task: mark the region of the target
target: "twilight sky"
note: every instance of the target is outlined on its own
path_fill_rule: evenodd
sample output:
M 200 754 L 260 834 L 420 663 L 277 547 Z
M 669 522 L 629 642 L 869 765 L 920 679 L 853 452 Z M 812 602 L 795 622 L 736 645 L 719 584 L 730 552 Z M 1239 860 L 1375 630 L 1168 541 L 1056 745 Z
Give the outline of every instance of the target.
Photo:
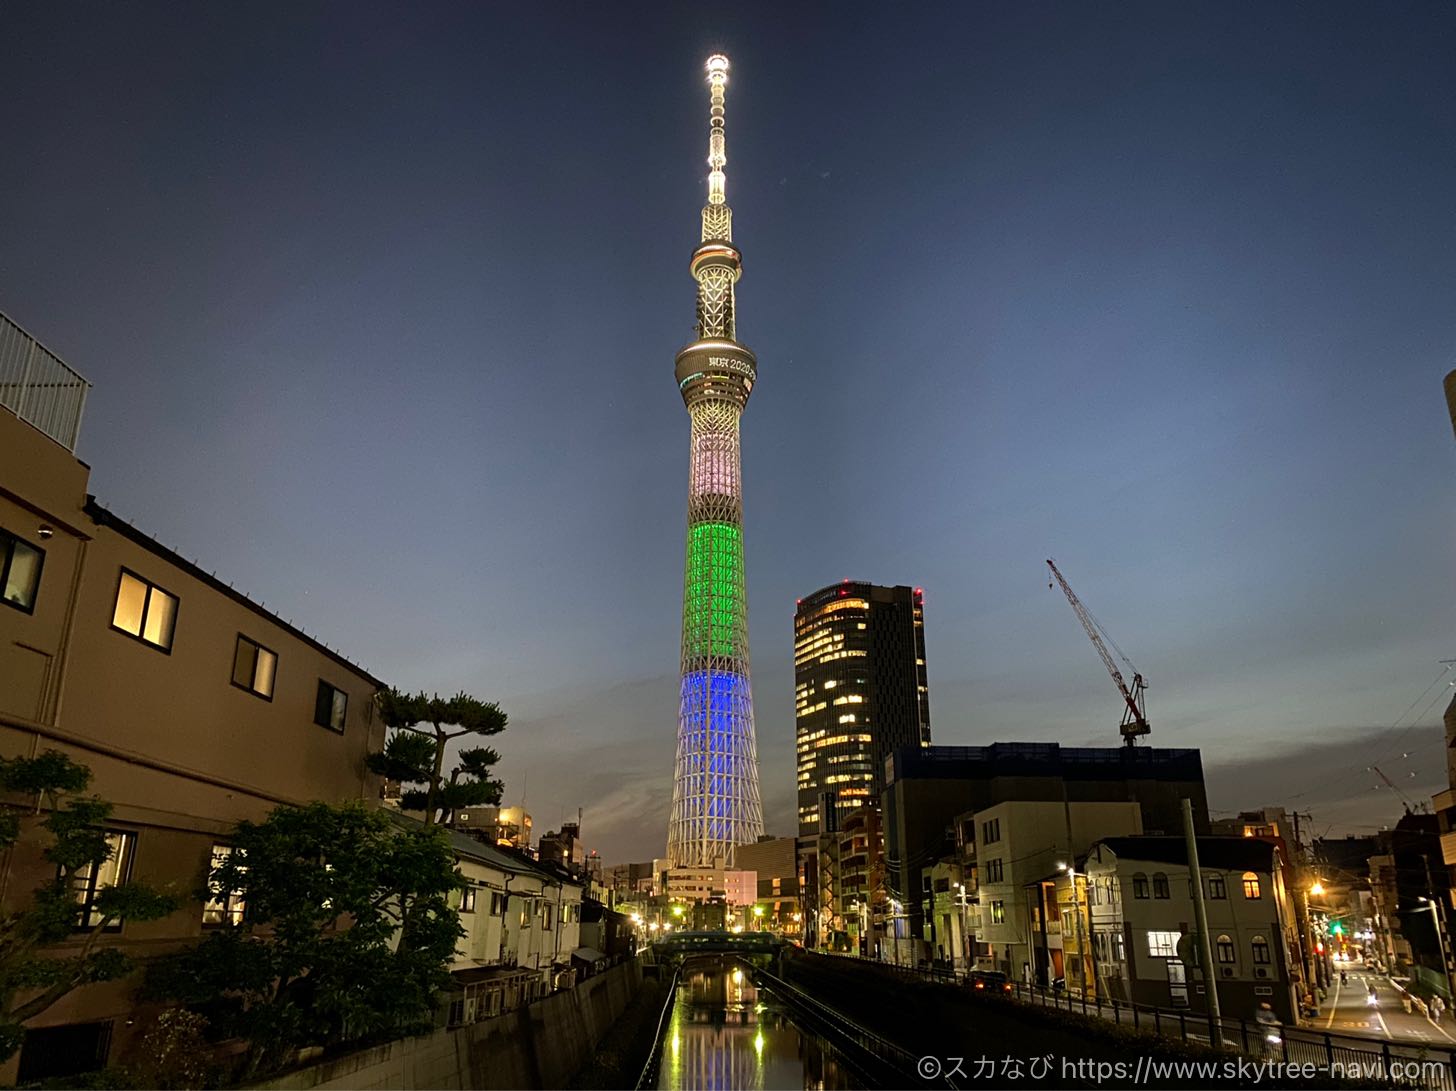
M 728 193 L 745 262 L 738 335 L 759 354 L 760 378 L 744 420 L 747 567 L 762 783 L 770 832 L 793 833 L 792 615 L 795 598 L 843 577 L 925 586 L 933 738 L 948 745 L 1031 739 L 1114 746 L 1120 699 L 1042 563 L 1049 555 L 1147 677 L 1154 744 L 1202 746 L 1214 811 L 1283 803 L 1312 812 L 1316 832 L 1359 832 L 1396 819 L 1400 806 L 1365 768 L 1376 762 L 1416 799 L 1443 785 L 1440 659 L 1456 656 L 1450 560 L 1456 533 L 1456 450 L 1440 380 L 1456 362 L 1456 7 L 1433 4 L 870 5 L 486 4 L 67 4 L 7 4 L 0 96 L 0 307 L 95 382 L 79 448 L 101 501 L 400 687 L 467 691 L 503 702 L 513 725 L 499 740 L 510 802 L 524 797 L 541 830 L 584 808 L 586 839 L 613 863 L 662 853 L 674 745 L 688 422 L 672 378 L 673 352 L 693 336 L 692 252 L 706 169 L 706 55 L 728 52 Z

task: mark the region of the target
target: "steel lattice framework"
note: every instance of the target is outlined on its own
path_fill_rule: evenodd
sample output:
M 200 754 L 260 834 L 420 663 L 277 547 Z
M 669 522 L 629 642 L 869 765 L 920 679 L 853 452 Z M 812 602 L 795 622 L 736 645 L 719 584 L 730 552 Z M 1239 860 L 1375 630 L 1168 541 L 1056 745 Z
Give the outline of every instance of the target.
M 701 242 L 689 266 L 697 284 L 697 340 L 676 355 L 676 376 L 690 419 L 689 505 L 684 584 L 680 704 L 674 784 L 667 853 L 670 866 L 732 866 L 735 845 L 755 841 L 763 831 L 751 691 L 743 556 L 740 419 L 756 377 L 755 354 L 736 341 L 734 289 L 741 273 L 741 256 L 732 242 L 732 214 L 725 197 L 724 99 L 729 67 L 727 58 L 717 54 L 707 61 L 710 107 L 708 202 L 702 212 Z

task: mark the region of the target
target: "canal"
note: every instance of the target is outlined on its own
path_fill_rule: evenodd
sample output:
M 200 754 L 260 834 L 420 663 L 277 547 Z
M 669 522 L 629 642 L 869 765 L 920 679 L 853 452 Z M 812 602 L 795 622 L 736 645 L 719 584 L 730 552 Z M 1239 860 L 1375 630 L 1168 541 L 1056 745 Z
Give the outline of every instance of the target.
M 750 970 L 729 963 L 705 964 L 684 971 L 663 1045 L 658 1087 L 665 1089 L 692 1089 L 696 1091 L 738 1091 L 742 1089 L 848 1089 L 864 1087 L 831 1047 L 811 1031 L 798 1029 L 791 1017 L 791 1010 L 771 992 L 754 986 Z

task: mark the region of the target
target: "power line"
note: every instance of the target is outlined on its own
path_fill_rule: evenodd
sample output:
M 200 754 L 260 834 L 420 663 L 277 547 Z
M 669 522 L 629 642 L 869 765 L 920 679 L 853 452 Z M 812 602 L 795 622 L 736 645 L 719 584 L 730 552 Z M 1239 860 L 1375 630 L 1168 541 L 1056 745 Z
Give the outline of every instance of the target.
M 1322 787 L 1323 791 L 1333 791 L 1361 778 L 1369 771 L 1370 767 L 1392 751 L 1381 749 L 1389 743 L 1383 741 L 1383 737 L 1398 729 L 1409 714 L 1451 671 L 1456 660 L 1442 660 L 1443 668 L 1391 725 L 1376 734 L 1375 741 L 1360 766 Z M 1402 740 L 1413 730 L 1421 726 L 1420 721 L 1443 694 L 1443 691 L 1436 694 L 1412 723 L 1403 729 L 1397 739 Z M 1304 791 L 1287 796 L 1290 800 L 1306 797 L 1321 788 L 1313 786 Z

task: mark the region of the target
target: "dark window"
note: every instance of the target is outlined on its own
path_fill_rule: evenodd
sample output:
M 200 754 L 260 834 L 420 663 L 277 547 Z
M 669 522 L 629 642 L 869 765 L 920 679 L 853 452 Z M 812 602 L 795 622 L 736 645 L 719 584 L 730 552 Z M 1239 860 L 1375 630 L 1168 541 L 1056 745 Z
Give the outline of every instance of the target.
M 130 832 L 110 830 L 104 832 L 110 855 L 99 865 L 86 865 L 74 873 L 71 880 L 72 890 L 78 909 L 75 927 L 77 931 L 89 931 L 103 922 L 104 916 L 95 906 L 97 895 L 107 888 L 124 884 L 128 879 L 135 849 L 136 835 Z M 121 923 L 114 921 L 107 926 L 106 931 L 120 931 Z
M 23 612 L 33 613 L 44 560 L 44 551 L 20 539 L 6 531 L 0 529 L 0 601 Z
M 347 693 L 320 679 L 318 687 L 314 722 L 318 725 L 342 732 L 345 726 L 347 706 Z
M 1269 944 L 1264 937 L 1254 937 L 1251 944 L 1253 963 L 1266 966 L 1271 961 Z
M 235 653 L 232 678 L 233 684 L 259 696 L 271 700 L 276 672 L 277 658 L 275 653 L 239 633 Z
M 462 898 L 460 908 L 460 912 L 474 912 L 476 908 L 476 888 L 473 886 L 467 886 L 462 893 Z
M 491 895 L 490 915 L 495 916 L 504 916 L 506 911 L 507 897 L 504 893 L 493 891 Z
M 1232 939 L 1227 935 L 1220 935 L 1217 939 L 1215 957 L 1218 962 L 1224 964 L 1232 964 L 1235 960 L 1235 948 Z
M 1226 899 L 1226 886 L 1224 878 L 1219 875 L 1214 875 L 1209 877 L 1209 898 L 1215 900 L 1222 900 Z
M 240 892 L 223 893 L 212 877 L 212 873 L 227 863 L 235 849 L 231 846 L 214 843 L 212 847 L 208 887 L 211 895 L 204 904 L 203 917 L 203 927 L 237 926 L 242 922 L 245 910 L 245 902 Z
M 49 1079 L 60 1079 L 103 1068 L 109 1052 L 112 1025 L 110 1021 L 73 1024 L 32 1029 L 25 1031 L 16 1082 L 23 1084 Z
M 991 883 L 998 883 L 1003 881 L 1003 862 L 1001 858 L 997 858 L 987 862 L 985 866 L 985 881 Z
M 164 651 L 170 651 L 173 641 L 178 603 L 177 597 L 126 569 L 122 568 L 111 627 Z
M 999 818 L 982 823 L 982 843 L 987 844 L 995 843 L 1000 840 L 1000 827 Z
M 1152 880 L 1153 898 L 1165 900 L 1170 898 L 1169 882 L 1166 875 L 1162 873 L 1154 873 Z
M 1142 873 L 1138 873 L 1133 876 L 1132 882 L 1133 890 L 1133 895 L 1135 899 L 1147 899 L 1149 896 L 1149 889 L 1147 876 Z

